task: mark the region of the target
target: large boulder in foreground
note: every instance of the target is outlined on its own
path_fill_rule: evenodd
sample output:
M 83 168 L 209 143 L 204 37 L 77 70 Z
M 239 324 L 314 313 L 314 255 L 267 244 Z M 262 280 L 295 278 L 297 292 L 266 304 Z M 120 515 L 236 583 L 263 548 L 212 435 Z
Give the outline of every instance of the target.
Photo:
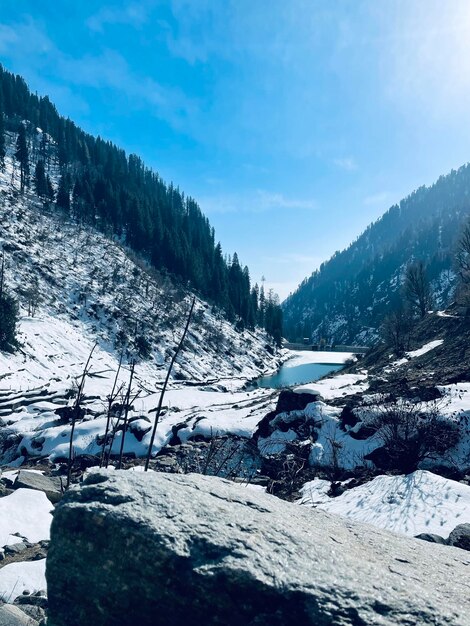
M 470 612 L 469 574 L 470 554 L 455 548 L 430 544 L 348 521 L 324 512 L 290 504 L 263 493 L 217 478 L 207 476 L 99 471 L 89 476 L 80 488 L 71 489 L 59 503 L 54 516 L 47 566 L 50 626 L 133 626 L 222 625 L 226 626 L 347 625 L 468 625 Z

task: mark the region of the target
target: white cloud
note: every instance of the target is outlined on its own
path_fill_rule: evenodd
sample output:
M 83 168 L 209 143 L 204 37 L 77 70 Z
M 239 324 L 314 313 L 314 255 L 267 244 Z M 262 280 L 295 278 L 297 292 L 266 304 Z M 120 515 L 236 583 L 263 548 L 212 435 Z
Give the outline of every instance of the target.
M 262 190 L 257 190 L 257 203 L 260 208 L 264 210 L 277 209 L 289 209 L 314 210 L 318 207 L 314 199 L 301 199 L 293 197 L 287 197 L 281 193 L 275 193 Z
M 342 158 L 337 158 L 333 160 L 334 164 L 338 167 L 344 170 L 349 171 L 354 171 L 358 169 L 358 166 L 355 160 L 351 157 L 346 157 Z
M 370 206 L 377 205 L 384 205 L 390 201 L 391 195 L 388 191 L 383 191 L 366 197 L 363 201 L 364 205 Z
M 257 213 L 278 210 L 316 210 L 318 207 L 316 201 L 312 199 L 292 197 L 288 197 L 282 193 L 272 192 L 260 189 L 244 194 L 222 194 L 206 196 L 201 194 L 199 197 L 199 203 L 205 213 L 222 213 L 245 212 Z
M 118 95 L 126 97 L 130 107 L 138 108 L 144 105 L 149 105 L 150 113 L 166 121 L 174 128 L 188 132 L 192 127 L 191 121 L 198 115 L 198 102 L 189 98 L 179 89 L 163 86 L 151 78 L 139 75 L 132 71 L 124 57 L 113 49 L 105 49 L 100 54 L 75 57 L 64 53 L 50 40 L 42 28 L 30 17 L 11 26 L 0 24 L 0 53 L 13 60 L 21 73 L 23 66 L 27 62 L 29 75 L 33 72 L 37 75 L 40 83 L 45 84 L 41 77 L 43 68 L 55 68 L 55 78 L 61 82 L 54 86 L 54 93 L 61 89 L 65 96 L 62 80 L 70 85 L 91 87 L 101 90 L 105 88 L 112 89 Z M 71 99 L 78 97 L 72 93 Z
M 92 15 L 87 19 L 86 23 L 89 29 L 96 32 L 102 32 L 107 25 L 120 24 L 129 25 L 138 28 L 144 25 L 148 20 L 150 8 L 154 3 L 144 2 L 134 2 L 122 8 L 110 7 L 112 6 L 103 7 L 96 13 Z

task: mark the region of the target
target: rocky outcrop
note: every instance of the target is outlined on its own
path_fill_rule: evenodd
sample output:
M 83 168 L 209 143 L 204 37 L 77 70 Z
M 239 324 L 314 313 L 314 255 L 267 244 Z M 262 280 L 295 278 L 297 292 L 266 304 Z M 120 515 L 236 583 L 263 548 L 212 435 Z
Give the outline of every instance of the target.
M 50 626 L 126 626 L 223 624 L 227 626 L 308 624 L 341 626 L 439 624 L 467 626 L 470 601 L 468 578 L 470 554 L 453 548 L 429 544 L 344 520 L 319 510 L 304 509 L 251 489 L 208 476 L 100 471 L 90 475 L 80 487 L 71 489 L 59 503 L 54 517 L 47 569 Z
M 457 526 L 450 534 L 447 540 L 447 543 L 452 546 L 458 547 L 464 550 L 470 551 L 470 523 L 465 523 Z
M 8 604 L 0 605 L 0 626 L 38 626 L 39 622 L 31 617 L 15 605 Z
M 270 412 L 258 423 L 257 428 L 253 435 L 253 439 L 256 443 L 259 439 L 269 438 L 277 429 L 282 432 L 286 432 L 290 429 L 294 430 L 298 435 L 304 438 L 310 436 L 314 429 L 314 422 L 306 417 L 304 411 L 308 404 L 318 401 L 321 397 L 320 394 L 314 392 L 310 393 L 308 392 L 303 393 L 287 389 L 280 392 L 275 410 Z
M 45 476 L 39 473 L 25 470 L 20 470 L 16 478 L 14 485 L 14 489 L 23 488 L 31 489 L 44 492 L 47 497 L 52 503 L 56 503 L 61 498 L 63 489 L 61 479 L 56 477 L 51 477 Z

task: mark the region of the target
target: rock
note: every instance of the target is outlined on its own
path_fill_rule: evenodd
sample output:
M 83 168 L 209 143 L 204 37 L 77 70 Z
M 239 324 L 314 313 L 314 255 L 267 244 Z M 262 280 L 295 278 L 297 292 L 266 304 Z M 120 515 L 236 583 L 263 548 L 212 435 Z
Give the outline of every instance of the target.
M 23 542 L 19 542 L 17 543 L 4 546 L 4 551 L 7 556 L 15 556 L 22 553 L 23 552 L 28 549 L 29 545 Z
M 421 533 L 417 535 L 416 534 L 415 538 L 426 541 L 432 543 L 447 545 L 447 540 L 444 538 L 438 535 L 430 533 Z
M 442 546 L 434 546 L 340 518 L 317 509 L 307 509 L 219 478 L 197 475 L 95 471 L 79 486 L 70 489 L 59 503 L 54 515 L 46 570 L 50 626 L 133 626 L 222 625 L 226 626 L 353 625 L 399 626 L 421 624 L 468 626 L 469 605 L 468 582 L 470 554 Z
M 14 485 L 14 489 L 23 488 L 31 489 L 44 492 L 48 499 L 53 503 L 58 502 L 62 496 L 61 479 L 54 477 L 48 477 L 38 473 L 25 470 L 20 470 L 16 478 Z
M 464 550 L 470 551 L 470 523 L 465 523 L 457 526 L 450 534 L 447 541 L 449 545 L 460 548 Z
M 149 419 L 145 417 L 140 417 L 140 418 L 129 421 L 129 427 L 128 425 L 129 432 L 131 432 L 140 443 L 146 434 L 152 429 L 152 425 L 148 423 Z
M 292 390 L 281 390 L 275 410 L 269 413 L 258 423 L 257 428 L 253 435 L 253 439 L 256 441 L 260 438 L 265 438 L 272 434 L 278 428 L 284 431 L 293 426 L 296 421 L 301 428 L 307 421 L 303 413 L 307 405 L 319 400 L 321 396 L 315 393 L 298 393 Z M 287 414 L 297 412 L 290 416 L 283 414 Z
M 32 594 L 24 594 L 19 596 L 15 599 L 14 603 L 20 605 L 28 605 L 37 606 L 46 609 L 48 605 L 48 601 L 45 592 L 41 592 L 39 595 L 38 593 Z
M 180 466 L 175 458 L 164 455 L 165 456 L 156 457 L 154 464 L 154 468 L 156 471 L 167 472 L 180 472 L 181 470 Z
M 21 611 L 31 618 L 36 621 L 33 623 L 39 622 L 40 626 L 45 623 L 46 615 L 46 610 L 39 606 L 27 604 L 21 604 Z
M 348 404 L 343 407 L 340 417 L 341 426 L 345 431 L 347 427 L 353 427 L 360 421 L 354 412 L 353 407 Z
M 15 605 L 5 604 L 0 607 L 0 626 L 37 626 L 38 622 L 34 619 L 29 616 L 23 611 Z
M 394 465 L 394 461 L 385 447 L 379 447 L 364 455 L 364 460 L 369 460 L 373 462 L 376 467 L 381 470 L 385 471 L 393 469 Z

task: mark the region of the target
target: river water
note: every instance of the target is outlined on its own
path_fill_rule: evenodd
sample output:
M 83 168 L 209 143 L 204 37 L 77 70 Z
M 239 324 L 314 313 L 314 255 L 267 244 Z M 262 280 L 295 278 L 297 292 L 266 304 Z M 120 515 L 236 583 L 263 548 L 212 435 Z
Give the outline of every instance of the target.
M 343 364 L 325 363 L 304 363 L 297 365 L 284 364 L 275 374 L 258 379 L 257 386 L 265 388 L 281 388 L 309 383 L 317 380 L 328 374 L 342 369 Z

